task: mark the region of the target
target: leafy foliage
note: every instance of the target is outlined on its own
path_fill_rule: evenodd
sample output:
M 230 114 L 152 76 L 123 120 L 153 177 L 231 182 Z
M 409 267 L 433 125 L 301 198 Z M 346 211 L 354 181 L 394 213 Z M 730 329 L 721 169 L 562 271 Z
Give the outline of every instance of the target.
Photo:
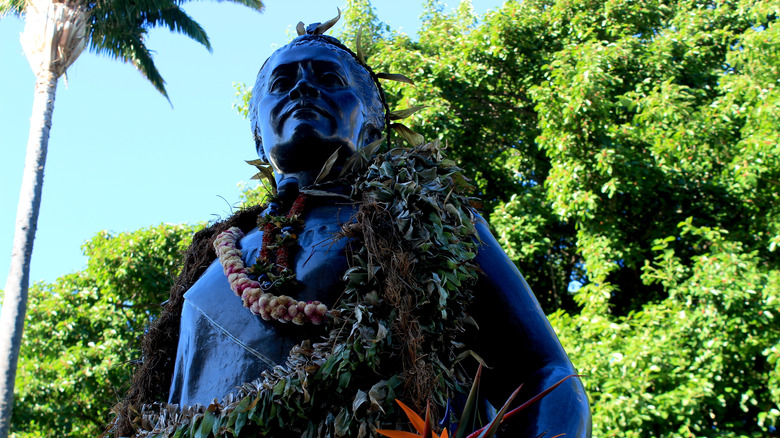
M 670 296 L 621 318 L 614 318 L 582 314 L 573 316 L 559 311 L 550 317 L 581 372 L 590 376 L 586 381 L 593 401 L 596 425 L 600 436 L 766 436 L 768 428 L 778 422 L 778 350 L 780 339 L 776 317 L 780 288 L 780 270 L 767 268 L 756 252 L 746 251 L 743 244 L 729 239 L 724 230 L 693 226 L 690 220 L 682 223 L 676 236 L 657 241 L 655 261 L 644 266 L 643 278 L 647 283 L 662 283 Z M 672 246 L 680 240 L 702 250 L 686 265 Z
M 373 9 L 369 0 L 347 0 L 343 20 L 343 24 L 340 28 L 337 36 L 346 46 L 352 48 L 356 53 L 358 48 L 357 36 L 360 31 L 361 35 L 360 42 L 360 48 L 366 59 L 367 59 L 376 53 L 378 42 L 386 36 L 390 30 L 389 26 L 381 22 Z
M 99 436 L 108 417 L 109 410 L 124 393 L 138 354 L 138 341 L 149 321 L 160 312 L 160 303 L 166 299 L 173 279 L 178 272 L 183 253 L 197 227 L 177 225 L 162 225 L 129 233 L 113 234 L 102 231 L 82 247 L 88 260 L 86 269 L 62 277 L 52 284 L 40 283 L 31 288 L 27 322 L 21 351 L 11 431 L 20 437 L 29 436 Z
M 780 327 L 774 316 L 778 291 L 780 228 L 779 91 L 780 61 L 777 1 L 699 1 L 665 2 L 532 0 L 507 2 L 498 10 L 477 17 L 467 1 L 448 14 L 437 1 L 428 1 L 424 25 L 417 39 L 396 32 L 379 40 L 370 64 L 378 71 L 407 73 L 418 86 L 397 88 L 390 84 L 391 108 L 426 104 L 429 108 L 410 119 L 410 126 L 427 137 L 450 142 L 450 154 L 474 177 L 500 241 L 532 285 L 576 365 L 582 369 L 593 401 L 595 436 L 762 436 L 778 423 L 777 355 Z
M 25 0 L 2 0 L 0 3 L 0 17 L 7 14 L 19 15 L 23 12 L 25 5 Z
M 240 200 L 240 208 L 258 205 L 263 205 L 267 202 L 273 194 L 271 185 L 266 183 L 265 181 L 261 181 L 257 186 L 244 183 L 240 186 L 241 191 Z

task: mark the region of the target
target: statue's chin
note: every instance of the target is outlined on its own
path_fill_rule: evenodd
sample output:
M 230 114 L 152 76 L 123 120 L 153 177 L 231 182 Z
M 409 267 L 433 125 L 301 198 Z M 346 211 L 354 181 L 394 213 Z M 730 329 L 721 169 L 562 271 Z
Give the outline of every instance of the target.
M 341 148 L 342 152 L 339 160 L 343 162 L 344 158 L 349 155 L 349 149 L 342 140 L 338 139 L 309 138 L 304 141 L 292 141 L 278 145 L 271 151 L 270 156 L 271 161 L 278 172 L 285 175 L 290 174 L 301 174 L 301 173 L 317 175 L 323 167 L 325 163 L 335 151 Z

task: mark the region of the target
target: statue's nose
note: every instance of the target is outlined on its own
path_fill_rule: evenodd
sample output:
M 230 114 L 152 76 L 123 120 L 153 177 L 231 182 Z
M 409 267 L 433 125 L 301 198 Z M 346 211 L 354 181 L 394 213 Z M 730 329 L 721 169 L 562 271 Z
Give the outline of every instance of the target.
M 312 85 L 306 78 L 302 78 L 291 90 L 289 94 L 291 99 L 298 99 L 306 97 L 311 98 L 318 98 L 320 93 L 319 89 Z

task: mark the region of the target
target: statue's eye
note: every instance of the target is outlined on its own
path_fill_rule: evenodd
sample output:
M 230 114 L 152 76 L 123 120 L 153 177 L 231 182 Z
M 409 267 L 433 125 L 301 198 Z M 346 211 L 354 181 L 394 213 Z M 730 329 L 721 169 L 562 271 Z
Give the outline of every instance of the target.
M 274 78 L 271 83 L 269 89 L 273 92 L 285 91 L 290 89 L 294 81 L 288 76 L 279 76 Z
M 322 85 L 327 86 L 333 86 L 337 87 L 346 85 L 346 81 L 340 74 L 332 72 L 325 72 L 318 75 L 318 80 Z

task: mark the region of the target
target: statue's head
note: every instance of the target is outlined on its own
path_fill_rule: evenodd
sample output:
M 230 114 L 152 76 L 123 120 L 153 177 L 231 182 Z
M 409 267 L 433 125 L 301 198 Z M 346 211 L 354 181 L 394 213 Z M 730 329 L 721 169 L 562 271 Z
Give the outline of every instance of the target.
M 355 55 L 334 38 L 328 36 L 307 34 L 300 37 L 273 53 L 260 70 L 253 91 L 249 109 L 252 128 L 259 156 L 270 162 L 279 178 L 296 177 L 302 186 L 311 184 L 329 157 L 338 149 L 342 161 L 363 147 L 380 138 L 385 126 L 385 107 L 382 94 L 372 74 L 357 59 Z

